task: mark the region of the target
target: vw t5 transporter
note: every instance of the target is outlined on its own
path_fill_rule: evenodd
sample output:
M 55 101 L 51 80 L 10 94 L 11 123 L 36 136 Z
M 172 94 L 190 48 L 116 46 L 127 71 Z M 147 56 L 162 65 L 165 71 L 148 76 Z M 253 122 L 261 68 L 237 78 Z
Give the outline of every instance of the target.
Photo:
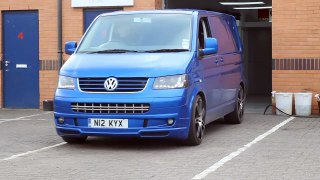
M 54 100 L 54 116 L 57 132 L 67 143 L 78 143 L 83 142 L 90 136 L 130 137 L 153 138 L 167 138 L 178 139 L 192 145 L 199 145 L 203 139 L 206 125 L 219 118 L 224 117 L 227 123 L 241 123 L 243 118 L 245 95 L 245 83 L 243 75 L 242 46 L 234 17 L 226 14 L 197 10 L 159 10 L 155 11 L 116 12 L 99 15 L 90 26 L 79 43 L 73 42 L 67 42 L 65 46 L 65 52 L 71 56 L 60 70 L 59 81 Z

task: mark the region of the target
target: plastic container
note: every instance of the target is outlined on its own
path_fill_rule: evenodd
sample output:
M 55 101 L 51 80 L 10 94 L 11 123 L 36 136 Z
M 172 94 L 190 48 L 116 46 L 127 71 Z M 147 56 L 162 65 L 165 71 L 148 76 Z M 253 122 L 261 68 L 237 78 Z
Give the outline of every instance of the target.
M 294 93 L 295 99 L 295 109 L 296 115 L 301 116 L 309 116 L 311 115 L 312 97 L 312 93 L 306 92 L 302 92 L 300 93 Z
M 277 108 L 276 113 L 278 115 L 286 115 L 284 114 L 278 110 L 279 109 L 289 115 L 292 115 L 292 101 L 293 93 L 285 92 L 277 92 L 275 93 L 276 105 Z
M 53 101 L 51 100 L 44 100 L 43 103 L 43 111 L 53 111 Z

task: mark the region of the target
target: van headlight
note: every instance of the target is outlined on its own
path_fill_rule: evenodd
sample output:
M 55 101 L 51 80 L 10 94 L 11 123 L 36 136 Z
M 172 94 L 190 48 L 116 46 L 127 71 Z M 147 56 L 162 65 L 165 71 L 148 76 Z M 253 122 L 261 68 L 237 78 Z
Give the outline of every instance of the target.
M 180 75 L 168 76 L 160 77 L 156 78 L 154 83 L 153 85 L 153 89 L 171 89 L 184 88 L 188 86 L 188 81 L 187 76 L 185 73 L 184 75 Z
M 65 76 L 59 76 L 58 87 L 58 88 L 63 89 L 74 89 L 75 87 L 74 78 L 69 77 Z

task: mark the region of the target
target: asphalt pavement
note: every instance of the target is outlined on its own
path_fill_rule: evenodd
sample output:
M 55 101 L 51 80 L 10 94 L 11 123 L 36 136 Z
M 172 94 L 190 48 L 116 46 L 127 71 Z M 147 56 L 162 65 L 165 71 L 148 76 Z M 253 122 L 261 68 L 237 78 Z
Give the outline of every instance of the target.
M 237 125 L 225 124 L 222 119 L 214 122 L 206 127 L 205 139 L 200 146 L 185 146 L 175 141 L 155 139 L 125 139 L 94 137 L 90 137 L 85 144 L 73 145 L 64 143 L 60 137 L 56 135 L 53 119 L 53 113 L 39 110 L 10 110 L 2 109 L 0 113 L 0 179 L 121 179 L 147 179 L 182 179 L 278 179 L 320 179 L 320 173 L 320 118 L 291 118 L 287 116 L 263 115 L 259 113 L 246 113 L 243 124 Z

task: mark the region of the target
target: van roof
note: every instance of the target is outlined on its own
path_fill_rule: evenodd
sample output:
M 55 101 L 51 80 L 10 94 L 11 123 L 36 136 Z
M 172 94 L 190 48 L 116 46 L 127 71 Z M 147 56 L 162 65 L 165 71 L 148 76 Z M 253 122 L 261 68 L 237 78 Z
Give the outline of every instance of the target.
M 164 10 L 149 10 L 131 11 L 125 11 L 119 10 L 121 11 L 116 11 L 108 13 L 101 14 L 103 15 L 101 16 L 108 15 L 114 15 L 131 14 L 148 14 L 152 13 L 163 14 L 191 14 L 196 13 L 203 14 L 220 15 L 226 15 L 230 16 L 230 15 L 218 12 L 202 10 L 194 9 L 166 9 Z

